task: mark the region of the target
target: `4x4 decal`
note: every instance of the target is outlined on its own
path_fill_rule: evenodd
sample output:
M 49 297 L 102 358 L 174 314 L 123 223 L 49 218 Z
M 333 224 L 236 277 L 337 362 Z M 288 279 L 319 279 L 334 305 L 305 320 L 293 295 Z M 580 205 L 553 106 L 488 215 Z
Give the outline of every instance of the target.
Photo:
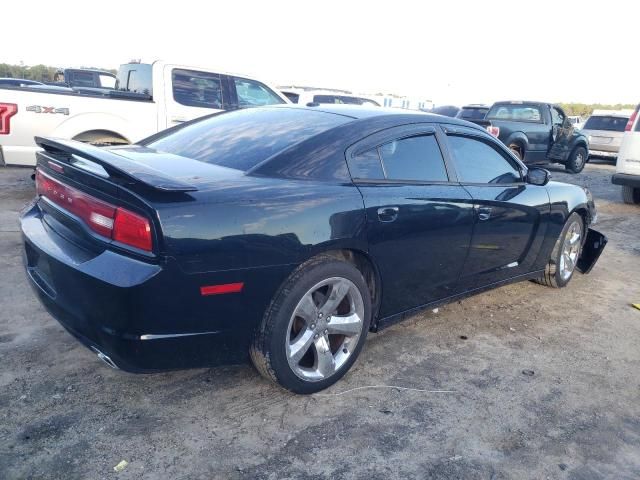
M 30 111 L 36 113 L 47 113 L 58 114 L 69 115 L 69 108 L 62 108 L 48 107 L 36 105 L 26 107 L 26 111 Z

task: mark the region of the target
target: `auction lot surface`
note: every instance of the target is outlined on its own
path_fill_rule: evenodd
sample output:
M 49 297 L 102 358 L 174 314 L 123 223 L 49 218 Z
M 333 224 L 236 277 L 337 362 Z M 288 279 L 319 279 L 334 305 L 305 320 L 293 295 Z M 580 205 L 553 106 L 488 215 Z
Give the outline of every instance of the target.
M 525 281 L 415 316 L 378 334 L 370 334 L 359 361 L 346 377 L 321 395 L 294 396 L 265 381 L 248 365 L 137 376 L 109 369 L 67 333 L 36 301 L 23 274 L 17 219 L 19 210 L 34 194 L 29 170 L 0 168 L 0 479 L 29 478 L 73 478 L 276 479 L 286 478 L 545 479 L 637 479 L 640 475 L 640 313 L 629 305 L 640 302 L 640 207 L 622 204 L 619 187 L 610 184 L 613 165 L 591 162 L 580 175 L 568 175 L 560 168 L 551 167 L 554 179 L 588 186 L 593 191 L 600 213 L 598 228 L 609 237 L 609 245 L 590 276 L 577 275 L 566 289 L 554 290 Z M 118 474 L 112 468 L 123 459 L 129 464 Z M 412 388 L 357 388 L 386 385 Z

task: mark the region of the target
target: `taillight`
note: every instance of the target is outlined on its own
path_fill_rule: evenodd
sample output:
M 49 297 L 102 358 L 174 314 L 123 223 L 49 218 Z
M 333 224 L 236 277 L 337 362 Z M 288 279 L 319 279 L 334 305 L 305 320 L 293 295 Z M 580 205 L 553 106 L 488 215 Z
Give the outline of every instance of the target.
M 625 127 L 625 131 L 631 131 L 634 123 L 636 119 L 638 112 L 638 108 L 636 108 L 636 109 L 631 116 L 628 121 Z
M 152 241 L 150 224 L 148 220 L 123 208 L 117 208 L 116 211 L 112 238 L 117 241 L 147 251 L 151 251 L 152 247 Z
M 0 103 L 0 135 L 6 135 L 10 133 L 10 121 L 11 117 L 17 113 L 17 105 L 9 103 Z
M 500 131 L 499 127 L 495 126 L 487 126 L 486 129 L 488 133 L 497 138 L 499 137 L 499 133 Z
M 117 207 L 59 182 L 38 169 L 36 169 L 36 189 L 38 194 L 43 196 L 83 220 L 90 229 L 102 236 L 142 250 L 152 251 L 152 239 L 150 222 L 141 216 L 121 207 Z

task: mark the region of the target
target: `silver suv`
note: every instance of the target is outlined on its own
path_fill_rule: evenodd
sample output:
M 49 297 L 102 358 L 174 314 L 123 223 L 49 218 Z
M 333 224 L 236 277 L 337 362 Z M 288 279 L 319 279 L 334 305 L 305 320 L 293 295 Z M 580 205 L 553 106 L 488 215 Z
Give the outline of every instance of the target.
M 600 111 L 596 110 L 587 120 L 582 128 L 582 133 L 588 138 L 589 144 L 589 151 L 590 157 L 604 157 L 613 159 L 617 158 L 625 128 L 632 112 L 620 111 Z

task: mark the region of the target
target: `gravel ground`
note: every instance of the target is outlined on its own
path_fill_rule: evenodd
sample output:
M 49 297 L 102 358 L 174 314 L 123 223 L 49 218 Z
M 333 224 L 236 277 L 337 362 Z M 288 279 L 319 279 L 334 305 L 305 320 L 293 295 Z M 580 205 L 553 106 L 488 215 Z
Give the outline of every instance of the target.
M 346 377 L 323 394 L 296 397 L 264 381 L 249 365 L 137 376 L 109 369 L 45 313 L 28 287 L 22 269 L 17 214 L 34 193 L 28 170 L 0 168 L 0 478 L 86 478 L 263 479 L 300 478 L 533 479 L 637 479 L 640 475 L 640 312 L 629 305 L 640 302 L 640 207 L 621 204 L 619 187 L 611 185 L 612 165 L 591 162 L 582 174 L 570 175 L 553 168 L 553 178 L 591 187 L 600 211 L 599 229 L 609 236 L 609 245 L 591 275 L 577 275 L 566 289 L 554 290 L 529 282 L 508 286 L 413 317 L 400 324 L 369 337 L 359 361 Z M 124 459 L 129 463 L 117 474 L 113 467 Z

